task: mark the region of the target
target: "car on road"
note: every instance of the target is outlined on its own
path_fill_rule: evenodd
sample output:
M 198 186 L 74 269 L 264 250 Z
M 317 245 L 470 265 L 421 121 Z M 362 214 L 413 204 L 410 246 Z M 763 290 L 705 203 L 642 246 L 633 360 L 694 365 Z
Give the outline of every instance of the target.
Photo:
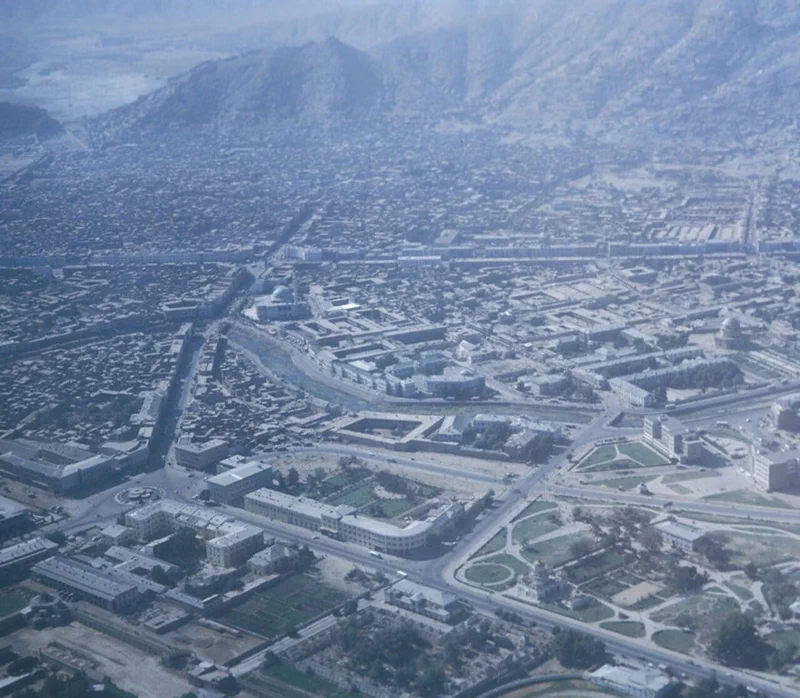
M 315 534 L 312 536 L 312 540 L 316 540 L 320 539 L 320 535 L 319 534 Z

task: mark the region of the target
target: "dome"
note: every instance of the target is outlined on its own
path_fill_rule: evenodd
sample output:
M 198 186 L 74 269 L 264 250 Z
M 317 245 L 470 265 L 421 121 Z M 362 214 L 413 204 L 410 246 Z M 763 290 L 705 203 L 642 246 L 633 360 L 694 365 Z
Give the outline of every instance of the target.
M 741 327 L 739 321 L 733 317 L 728 317 L 721 325 L 720 331 L 723 336 L 730 337 L 738 337 L 741 333 Z
M 294 301 L 293 293 L 287 286 L 277 285 L 273 290 L 271 296 L 273 300 L 277 302 L 290 303 Z

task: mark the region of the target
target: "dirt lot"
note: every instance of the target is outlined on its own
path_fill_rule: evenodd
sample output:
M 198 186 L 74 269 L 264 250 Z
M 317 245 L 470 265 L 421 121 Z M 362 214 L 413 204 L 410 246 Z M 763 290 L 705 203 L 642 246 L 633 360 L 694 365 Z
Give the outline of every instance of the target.
M 38 631 L 28 627 L 15 633 L 8 638 L 20 654 L 32 654 L 55 640 L 68 648 L 73 648 L 85 655 L 89 655 L 97 662 L 96 671 L 111 678 L 120 688 L 134 693 L 140 698 L 167 698 L 171 696 L 178 696 L 190 691 L 191 687 L 187 681 L 166 670 L 156 658 L 99 632 L 74 622 L 68 626 Z
M 659 585 L 651 582 L 644 581 L 616 594 L 612 599 L 614 603 L 624 607 L 632 606 L 642 600 L 659 592 L 663 588 Z
M 466 479 L 457 480 L 450 476 L 427 472 L 421 468 L 405 466 L 399 463 L 390 463 L 388 459 L 396 457 L 391 453 L 380 453 L 376 451 L 376 457 L 363 456 L 364 465 L 373 470 L 387 470 L 419 482 L 443 489 L 447 493 L 483 496 L 490 488 L 489 484 Z M 416 453 L 412 456 L 419 461 L 433 463 L 455 469 L 479 473 L 500 478 L 507 472 L 522 474 L 528 471 L 528 467 L 517 463 L 503 463 L 473 459 L 458 458 L 448 454 L 424 453 Z M 285 474 L 292 467 L 296 468 L 302 480 L 319 466 L 333 474 L 338 468 L 339 455 L 320 451 L 309 450 L 302 452 L 290 452 L 271 455 L 271 463 Z M 494 487 L 496 491 L 503 487 L 499 481 Z M 401 456 L 408 457 L 408 453 Z
M 240 637 L 236 637 L 232 634 L 206 627 L 197 622 L 190 622 L 169 633 L 165 634 L 164 639 L 178 649 L 186 649 L 195 653 L 199 658 L 221 664 L 235 656 L 258 644 L 261 640 L 243 632 Z

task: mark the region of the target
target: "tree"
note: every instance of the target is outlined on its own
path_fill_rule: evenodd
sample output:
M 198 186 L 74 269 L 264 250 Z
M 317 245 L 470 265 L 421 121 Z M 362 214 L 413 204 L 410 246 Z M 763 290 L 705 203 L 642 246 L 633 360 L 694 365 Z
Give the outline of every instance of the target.
M 724 569 L 728 564 L 730 560 L 730 552 L 725 547 L 724 543 L 714 536 L 704 536 L 696 541 L 696 550 L 705 557 L 707 561 L 717 569 Z
M 587 538 L 581 538 L 570 544 L 570 553 L 573 558 L 578 558 L 586 556 L 593 551 L 593 545 Z
M 347 616 L 351 615 L 357 611 L 358 604 L 356 599 L 351 599 L 343 604 L 341 611 L 343 615 Z
M 759 576 L 759 571 L 757 565 L 753 561 L 749 561 L 744 567 L 744 572 L 747 577 L 751 580 L 757 580 Z
M 683 593 L 697 590 L 707 583 L 709 578 L 705 573 L 698 573 L 696 566 L 681 566 L 676 564 L 670 569 L 671 581 L 671 585 L 676 592 Z
M 549 648 L 551 652 L 561 665 L 567 668 L 575 668 L 584 669 L 604 661 L 606 657 L 606 651 L 603 642 L 586 634 L 572 630 L 566 630 L 554 635 L 550 641 Z
M 649 552 L 656 552 L 660 551 L 663 545 L 663 537 L 659 531 L 652 527 L 647 527 L 642 530 L 638 537 L 638 541 L 643 548 Z
M 59 531 L 54 531 L 47 535 L 48 540 L 60 546 L 61 546 L 67 543 L 67 536 L 63 532 Z
M 205 489 L 200 492 L 198 496 L 200 500 L 205 501 L 209 501 L 210 499 L 210 491 L 207 489 Z
M 289 469 L 286 480 L 286 487 L 291 491 L 295 491 L 299 483 L 299 476 L 298 472 L 294 466 Z
M 764 666 L 766 653 L 764 643 L 758 635 L 752 618 L 736 610 L 726 617 L 720 624 L 712 638 L 708 648 L 711 656 L 725 665 L 758 669 Z
M 166 586 L 170 586 L 170 580 L 167 574 L 163 568 L 159 565 L 155 565 L 151 571 L 151 577 L 153 582 Z

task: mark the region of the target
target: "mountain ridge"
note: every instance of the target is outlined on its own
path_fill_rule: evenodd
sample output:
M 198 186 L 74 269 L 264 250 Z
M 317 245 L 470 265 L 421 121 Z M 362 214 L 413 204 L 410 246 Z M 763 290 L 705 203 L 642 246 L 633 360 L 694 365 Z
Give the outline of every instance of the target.
M 136 128 L 168 123 L 189 126 L 200 123 L 223 127 L 294 121 L 326 126 L 341 120 L 394 119 L 423 116 L 435 119 L 451 113 L 468 114 L 473 121 L 505 125 L 524 130 L 611 137 L 630 135 L 705 138 L 713 142 L 741 142 L 770 132 L 795 128 L 800 80 L 800 9 L 782 0 L 652 0 L 644 4 L 631 0 L 578 0 L 565 4 L 535 0 L 525 7 L 512 3 L 483 14 L 476 20 L 414 32 L 364 51 L 333 38 L 297 46 L 250 53 L 199 67 L 157 92 L 114 114 L 104 125 L 112 127 L 114 121 Z

